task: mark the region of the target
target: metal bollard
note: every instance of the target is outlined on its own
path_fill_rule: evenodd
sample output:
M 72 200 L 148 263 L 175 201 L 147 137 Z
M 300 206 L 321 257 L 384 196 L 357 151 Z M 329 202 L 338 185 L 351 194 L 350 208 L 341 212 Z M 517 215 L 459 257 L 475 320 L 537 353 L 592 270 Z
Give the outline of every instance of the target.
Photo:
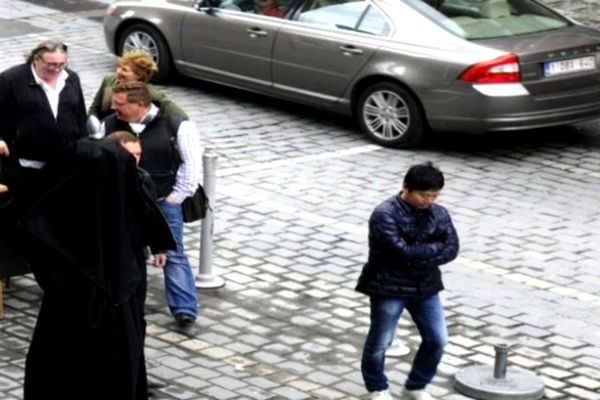
M 509 346 L 505 344 L 498 344 L 494 346 L 496 354 L 493 370 L 491 366 L 482 365 L 467 367 L 458 371 L 455 375 L 454 386 L 457 391 L 467 396 L 481 400 L 536 400 L 540 399 L 544 396 L 545 388 L 544 382 L 533 372 L 517 367 L 507 367 Z
M 202 221 L 201 229 L 200 258 L 199 272 L 196 277 L 196 287 L 200 289 L 213 289 L 222 287 L 226 284 L 222 278 L 214 276 L 212 270 L 213 238 L 215 199 L 215 189 L 217 157 L 212 148 L 206 148 L 203 157 L 203 186 L 210 205 L 205 217 Z
M 507 366 L 508 350 L 508 345 L 503 343 L 495 345 L 495 355 L 494 374 L 494 378 L 498 379 L 502 379 L 506 377 Z

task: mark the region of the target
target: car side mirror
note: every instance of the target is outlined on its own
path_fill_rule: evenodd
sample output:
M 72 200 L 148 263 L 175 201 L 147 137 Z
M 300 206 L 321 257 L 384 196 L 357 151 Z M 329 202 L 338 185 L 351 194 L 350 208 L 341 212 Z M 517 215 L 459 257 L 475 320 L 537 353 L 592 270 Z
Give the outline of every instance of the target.
M 219 8 L 221 4 L 221 0 L 201 0 L 196 3 L 195 7 L 197 10 L 209 13 L 215 8 Z

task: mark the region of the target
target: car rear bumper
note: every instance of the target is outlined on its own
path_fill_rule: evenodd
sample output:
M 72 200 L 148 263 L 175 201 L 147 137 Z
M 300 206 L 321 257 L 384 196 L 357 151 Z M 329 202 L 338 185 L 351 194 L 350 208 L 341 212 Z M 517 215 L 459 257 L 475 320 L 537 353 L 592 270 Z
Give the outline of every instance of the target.
M 509 131 L 539 128 L 583 122 L 591 120 L 600 119 L 600 85 L 592 87 L 547 95 L 499 96 L 501 97 L 485 96 L 471 91 L 469 95 L 453 93 L 453 100 L 444 103 L 436 101 L 432 109 L 426 108 L 430 127 L 436 131 L 457 131 L 469 133 L 480 133 L 496 131 Z

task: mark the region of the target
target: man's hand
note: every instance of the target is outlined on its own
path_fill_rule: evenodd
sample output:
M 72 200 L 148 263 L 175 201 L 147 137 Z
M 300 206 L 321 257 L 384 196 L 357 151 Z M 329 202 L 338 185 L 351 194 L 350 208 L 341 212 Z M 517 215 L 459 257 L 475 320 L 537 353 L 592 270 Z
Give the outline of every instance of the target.
M 166 202 L 173 205 L 179 205 L 179 204 L 172 195 L 170 195 L 165 198 L 165 200 Z
M 154 255 L 154 266 L 158 268 L 162 268 L 166 265 L 167 259 L 167 255 L 164 253 L 159 253 Z
M 7 143 L 5 141 L 1 140 L 0 141 L 0 156 L 4 156 L 8 157 L 10 154 Z

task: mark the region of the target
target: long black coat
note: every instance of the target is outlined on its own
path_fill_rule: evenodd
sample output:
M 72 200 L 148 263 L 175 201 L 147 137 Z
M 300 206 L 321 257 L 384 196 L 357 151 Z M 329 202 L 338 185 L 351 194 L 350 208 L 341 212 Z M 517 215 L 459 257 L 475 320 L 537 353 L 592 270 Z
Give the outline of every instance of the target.
M 38 319 L 26 361 L 24 400 L 101 400 L 138 400 L 147 398 L 145 363 L 143 352 L 145 325 L 143 315 L 143 300 L 145 296 L 145 266 L 139 262 L 142 242 L 156 249 L 173 249 L 175 245 L 167 223 L 154 202 L 145 196 L 139 183 L 134 159 L 115 142 L 84 140 L 78 142 L 75 149 L 46 166 L 43 172 L 47 186 L 42 197 L 20 223 L 31 243 L 31 263 L 34 274 L 44 293 Z

